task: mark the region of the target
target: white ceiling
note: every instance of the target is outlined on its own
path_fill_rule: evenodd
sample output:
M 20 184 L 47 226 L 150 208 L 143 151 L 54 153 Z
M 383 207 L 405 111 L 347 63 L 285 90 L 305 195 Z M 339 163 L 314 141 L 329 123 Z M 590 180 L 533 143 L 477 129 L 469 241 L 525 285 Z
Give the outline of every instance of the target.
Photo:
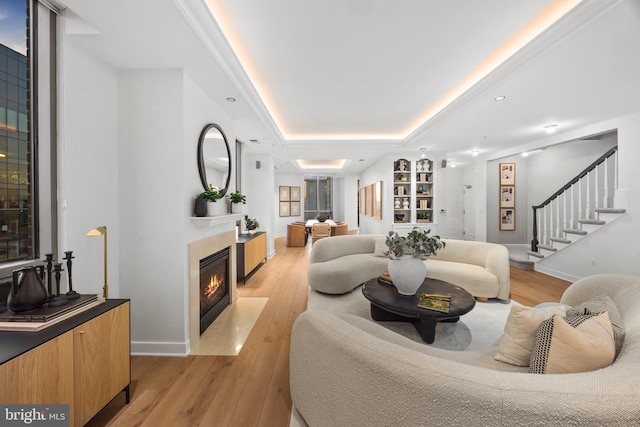
M 390 150 L 410 150 L 418 154 L 424 145 L 459 163 L 469 162 L 471 150 L 478 149 L 483 156 L 543 138 L 543 126 L 554 122 L 564 132 L 640 109 L 640 2 L 620 0 L 585 0 L 424 124 L 419 119 L 501 45 L 512 38 L 550 4 L 564 1 L 514 0 L 404 0 L 400 3 L 387 0 L 269 0 L 110 0 L 64 0 L 78 20 L 67 25 L 67 33 L 76 32 L 78 42 L 118 68 L 181 67 L 236 119 L 238 139 L 246 143 L 248 151 L 269 153 L 275 157 L 278 172 L 297 171 L 290 159 L 351 159 L 347 172 L 356 173 Z M 493 100 L 498 95 L 507 96 L 503 102 Z M 227 96 L 238 99 L 233 103 L 226 101 Z

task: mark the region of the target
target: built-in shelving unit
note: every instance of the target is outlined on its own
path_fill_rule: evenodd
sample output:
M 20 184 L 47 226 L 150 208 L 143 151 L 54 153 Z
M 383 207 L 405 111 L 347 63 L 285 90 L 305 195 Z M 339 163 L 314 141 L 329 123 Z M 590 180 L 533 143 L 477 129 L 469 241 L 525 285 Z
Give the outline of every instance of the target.
M 421 159 L 416 162 L 415 180 L 416 184 L 416 223 L 431 223 L 433 220 L 433 162 L 428 159 Z
M 394 162 L 393 174 L 394 190 L 394 223 L 407 223 L 411 222 L 411 208 L 412 204 L 411 189 L 411 162 L 406 159 L 399 159 Z
M 394 229 L 402 234 L 407 232 L 416 226 L 423 228 L 434 228 L 434 179 L 433 160 L 423 158 L 413 161 L 401 158 L 394 161 L 393 172 L 393 187 L 394 191 L 393 200 L 394 207 L 393 211 L 394 215 L 393 221 Z

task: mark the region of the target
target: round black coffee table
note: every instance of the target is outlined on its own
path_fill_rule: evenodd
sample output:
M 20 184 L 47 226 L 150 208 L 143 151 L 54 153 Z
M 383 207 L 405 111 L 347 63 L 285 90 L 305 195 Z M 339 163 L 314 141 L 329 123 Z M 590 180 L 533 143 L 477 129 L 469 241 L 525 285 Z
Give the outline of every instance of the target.
M 415 295 L 408 296 L 399 294 L 394 286 L 382 283 L 376 278 L 364 283 L 362 289 L 363 294 L 371 302 L 371 317 L 377 321 L 403 321 L 412 323 L 423 340 L 430 345 L 434 341 L 437 322 L 457 322 L 460 316 L 466 314 L 475 307 L 475 298 L 465 290 L 455 285 L 439 280 L 427 278 L 418 290 Z M 419 297 L 423 292 L 449 294 L 451 299 L 449 314 L 423 308 L 417 307 Z

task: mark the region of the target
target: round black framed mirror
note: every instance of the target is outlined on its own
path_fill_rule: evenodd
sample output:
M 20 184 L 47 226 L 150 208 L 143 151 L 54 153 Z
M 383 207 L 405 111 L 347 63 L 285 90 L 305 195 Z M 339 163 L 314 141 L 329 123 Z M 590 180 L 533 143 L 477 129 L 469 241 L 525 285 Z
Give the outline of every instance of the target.
M 231 155 L 228 141 L 221 127 L 216 124 L 212 123 L 205 126 L 200 134 L 197 151 L 198 170 L 203 187 L 205 191 L 209 190 L 212 186 L 218 186 L 220 195 L 218 197 L 222 197 L 227 193 L 231 175 Z

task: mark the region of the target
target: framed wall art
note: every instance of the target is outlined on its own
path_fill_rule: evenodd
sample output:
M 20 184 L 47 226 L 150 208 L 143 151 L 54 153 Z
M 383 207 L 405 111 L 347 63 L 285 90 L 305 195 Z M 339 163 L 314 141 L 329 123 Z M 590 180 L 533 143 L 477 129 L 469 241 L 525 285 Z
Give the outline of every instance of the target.
M 279 205 L 279 216 L 282 217 L 289 217 L 290 215 L 290 202 L 280 202 Z
M 293 202 L 300 202 L 300 187 L 296 186 L 292 186 L 291 188 L 290 186 L 290 201 Z
M 516 163 L 500 163 L 500 185 L 515 185 L 515 171 Z
M 515 208 L 515 186 L 511 185 L 504 185 L 500 187 L 500 208 Z
M 279 189 L 279 201 L 282 202 L 289 202 L 290 200 L 290 187 L 286 186 L 280 186 Z
M 515 230 L 515 209 L 500 209 L 500 231 L 511 231 Z
M 300 216 L 300 202 L 298 201 L 294 202 L 290 202 L 290 216 Z M 293 196 L 293 191 L 292 194 Z

